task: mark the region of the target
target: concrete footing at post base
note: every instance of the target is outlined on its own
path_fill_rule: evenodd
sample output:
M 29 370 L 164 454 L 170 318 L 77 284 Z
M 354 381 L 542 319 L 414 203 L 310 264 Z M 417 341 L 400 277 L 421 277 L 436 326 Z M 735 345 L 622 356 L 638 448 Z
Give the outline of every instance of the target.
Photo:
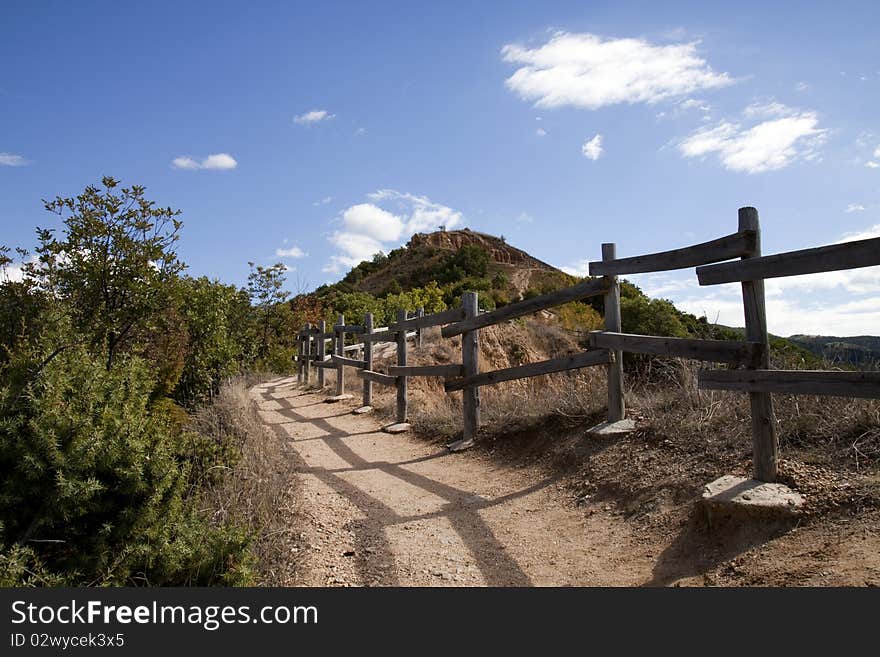
M 397 434 L 406 432 L 410 430 L 411 426 L 410 424 L 405 422 L 395 423 L 382 427 L 382 431 L 392 434 Z
M 610 436 L 627 434 L 636 429 L 635 421 L 631 419 L 624 419 L 612 422 L 610 421 L 603 422 L 587 430 L 587 435 L 600 436 Z
M 700 502 L 710 526 L 721 519 L 742 520 L 785 520 L 794 518 L 804 505 L 804 497 L 782 483 L 770 483 L 732 475 L 725 475 L 705 486 L 701 498 Z
M 471 448 L 475 445 L 475 441 L 472 439 L 464 440 L 466 439 L 461 439 L 448 443 L 446 446 L 449 451 L 454 453 L 464 451 Z
M 324 400 L 325 403 L 334 403 L 346 400 L 353 399 L 354 395 L 346 393 L 346 394 L 337 395 L 329 397 Z

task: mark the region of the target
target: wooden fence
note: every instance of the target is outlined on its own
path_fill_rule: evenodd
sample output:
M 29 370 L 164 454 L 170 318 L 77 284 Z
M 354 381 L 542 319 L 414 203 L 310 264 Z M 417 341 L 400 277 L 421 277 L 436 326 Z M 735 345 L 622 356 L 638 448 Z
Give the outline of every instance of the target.
M 715 240 L 675 250 L 617 259 L 615 243 L 602 244 L 602 259 L 589 264 L 590 279 L 567 288 L 480 313 L 476 292 L 464 292 L 461 306 L 426 316 L 421 308 L 414 317 L 400 310 L 395 323 L 377 330 L 369 313 L 359 326 L 346 325 L 342 314 L 330 332 L 322 321 L 317 328 L 307 324 L 300 333 L 298 382 L 310 384 L 311 366 L 317 366 L 317 387 L 324 388 L 324 368 L 336 368 L 336 399 L 349 398 L 344 389 L 345 367 L 355 368 L 363 383 L 363 407 L 356 412 L 370 410 L 373 383 L 397 388 L 396 423 L 386 428 L 393 432 L 407 429 L 407 378 L 419 376 L 443 377 L 446 392 L 463 391 L 463 438 L 447 446 L 454 452 L 472 446 L 480 425 L 480 386 L 592 366 L 604 366 L 607 371 L 607 421 L 592 429 L 602 433 L 628 430 L 633 425 L 626 419 L 622 352 L 662 355 L 724 364 L 733 369 L 700 369 L 697 384 L 702 389 L 743 391 L 749 394 L 751 408 L 754 479 L 773 483 L 777 476 L 777 436 L 771 393 L 781 393 L 880 398 L 880 372 L 797 371 L 771 370 L 763 279 L 880 265 L 880 237 L 762 257 L 758 211 L 748 206 L 739 210 L 738 231 Z M 742 341 L 694 339 L 625 334 L 621 332 L 619 275 L 675 270 L 695 267 L 700 285 L 741 282 L 746 335 Z M 479 329 L 564 304 L 604 295 L 605 330 L 590 332 L 588 350 L 558 358 L 487 372 L 479 372 Z M 413 337 L 420 346 L 422 329 L 440 325 L 443 339 L 462 335 L 462 363 L 409 367 L 407 340 Z M 397 363 L 384 373 L 373 371 L 373 347 L 380 342 L 396 342 Z M 345 346 L 345 334 L 359 335 L 361 343 Z M 326 354 L 326 341 L 334 340 L 333 354 Z M 350 351 L 362 354 L 360 358 L 346 356 Z

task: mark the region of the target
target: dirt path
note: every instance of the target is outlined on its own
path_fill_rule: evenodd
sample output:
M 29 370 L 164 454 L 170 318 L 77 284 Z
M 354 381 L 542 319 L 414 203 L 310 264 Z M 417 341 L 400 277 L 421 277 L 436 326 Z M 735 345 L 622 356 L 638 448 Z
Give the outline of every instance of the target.
M 650 580 L 653 561 L 648 547 L 640 548 L 625 524 L 602 512 L 586 516 L 561 490 L 560 480 L 525 469 L 506 468 L 471 453 L 455 455 L 409 436 L 382 434 L 375 417 L 351 415 L 353 405 L 324 403 L 325 395 L 305 392 L 290 377 L 258 385 L 252 391 L 262 417 L 280 439 L 287 441 L 299 463 L 302 503 L 296 559 L 298 563 L 295 585 L 328 585 L 637 585 Z

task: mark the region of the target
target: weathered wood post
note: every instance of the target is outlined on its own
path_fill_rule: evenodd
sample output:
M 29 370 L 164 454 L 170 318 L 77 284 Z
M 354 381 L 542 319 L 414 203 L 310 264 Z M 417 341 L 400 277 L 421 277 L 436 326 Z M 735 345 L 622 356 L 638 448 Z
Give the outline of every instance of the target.
M 623 352 L 619 350 L 613 350 L 613 362 L 608 365 L 608 422 L 615 422 L 625 419 L 625 404 L 623 390 Z M 605 296 L 605 331 L 621 332 L 620 287 L 617 275 L 608 276 L 610 287 Z M 606 261 L 616 259 L 616 243 L 604 243 L 602 247 L 602 260 Z
M 778 446 L 776 432 L 776 424 L 771 395 L 766 392 L 749 392 L 752 421 L 753 463 L 753 477 L 757 480 L 768 482 L 775 482 L 777 477 Z M 741 282 L 743 298 L 746 341 L 762 343 L 764 347 L 759 363 L 747 366 L 751 369 L 769 369 L 770 365 L 769 338 L 767 333 L 764 279 Z M 742 258 L 761 257 L 761 241 L 758 211 L 753 207 L 743 207 L 738 209 L 738 231 L 755 231 L 755 247 L 753 253 Z
M 479 429 L 480 419 L 480 409 L 479 386 L 468 386 L 463 389 L 463 435 L 461 441 L 453 443 L 448 446 L 451 451 L 460 451 L 473 445 Z M 462 354 L 463 376 L 469 377 L 479 374 L 479 337 L 478 328 L 462 333 Z M 462 308 L 465 320 L 471 319 L 479 315 L 478 302 L 478 296 L 476 292 L 465 292 L 462 296 Z
M 372 313 L 366 313 L 364 317 L 364 333 L 363 342 L 365 370 L 372 371 L 372 364 L 373 360 L 371 335 L 373 331 L 374 322 Z M 372 406 L 372 382 L 365 377 L 363 380 L 363 407 L 366 408 Z
M 323 363 L 326 353 L 326 344 L 324 334 L 326 331 L 326 320 L 321 320 L 318 326 L 320 333 L 317 342 L 317 363 Z M 323 389 L 325 385 L 325 375 L 323 366 L 319 365 L 317 373 L 317 381 L 319 389 Z
M 397 395 L 397 424 L 405 424 L 407 421 L 407 376 L 399 376 L 396 383 Z M 407 357 L 406 328 L 402 327 L 397 333 L 397 366 L 407 366 Z M 407 313 L 405 309 L 398 309 L 397 314 L 397 323 L 400 324 L 406 321 L 407 317 Z
M 344 356 L 344 332 L 343 328 L 345 324 L 345 319 L 344 314 L 339 314 L 337 324 L 335 328 L 335 333 L 336 337 L 335 344 L 335 355 Z M 344 395 L 344 365 L 339 361 L 336 369 L 337 373 L 336 390 L 336 397 Z
M 300 332 L 297 337 L 297 383 L 302 385 L 304 377 L 303 362 L 302 358 L 303 354 L 303 339 L 302 332 Z
M 417 347 L 421 349 L 423 342 L 422 335 L 423 331 L 422 327 L 417 327 Z M 425 310 L 423 306 L 420 306 L 417 311 L 417 317 L 422 318 L 425 314 Z
M 306 386 L 310 385 L 311 372 L 312 346 L 313 342 L 312 331 L 312 327 L 311 323 L 306 323 L 305 349 L 304 372 L 304 382 Z

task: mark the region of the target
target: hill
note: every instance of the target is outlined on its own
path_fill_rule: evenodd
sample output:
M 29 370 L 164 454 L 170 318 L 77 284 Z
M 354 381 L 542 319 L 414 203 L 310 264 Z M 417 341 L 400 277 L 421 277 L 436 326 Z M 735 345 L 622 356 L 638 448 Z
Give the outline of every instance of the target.
M 874 336 L 862 336 L 846 337 L 803 335 L 799 334 L 788 337 L 790 341 L 808 350 L 812 353 L 830 363 L 837 364 L 847 364 L 857 366 L 872 366 L 880 361 L 880 337 Z
M 422 287 L 434 281 L 442 285 L 466 283 L 467 288 L 493 292 L 492 296 L 503 303 L 525 296 L 532 290 L 538 293 L 571 284 L 575 278 L 507 243 L 506 239 L 466 229 L 415 234 L 406 245 L 387 254 L 376 254 L 372 260 L 363 262 L 353 268 L 338 285 L 344 291 L 365 292 L 375 296 L 383 296 Z M 455 285 L 459 294 L 461 285 Z

